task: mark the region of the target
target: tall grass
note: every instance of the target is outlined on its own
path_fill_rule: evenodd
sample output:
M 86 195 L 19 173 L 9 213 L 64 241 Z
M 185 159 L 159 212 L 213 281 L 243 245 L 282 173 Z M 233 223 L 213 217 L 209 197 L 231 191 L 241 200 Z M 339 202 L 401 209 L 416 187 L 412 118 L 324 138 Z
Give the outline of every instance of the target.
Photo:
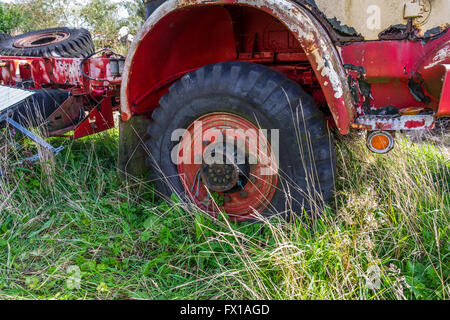
M 336 148 L 338 160 L 337 189 L 333 202 L 320 220 L 287 223 L 282 220 L 260 218 L 263 223 L 231 224 L 223 217 L 214 220 L 183 205 L 173 196 L 170 203 L 157 200 L 151 185 L 144 181 L 129 180 L 122 183 L 116 167 L 117 131 L 75 141 L 52 139 L 53 144 L 65 144 L 66 150 L 56 158 L 50 173 L 42 168 L 42 164 L 8 167 L 0 185 L 0 299 L 26 298 L 91 299 L 119 298 L 124 299 L 192 298 L 205 299 L 449 299 L 450 248 L 449 231 L 450 198 L 449 194 L 450 158 L 449 147 L 440 143 L 448 136 L 441 136 L 436 143 L 421 142 L 413 145 L 407 137 L 398 137 L 396 150 L 385 156 L 371 154 L 365 147 L 363 137 L 356 134 L 338 139 Z M 81 272 L 80 288 L 71 288 L 70 283 L 72 267 L 78 267 Z M 6 139 L 0 138 L 8 156 Z

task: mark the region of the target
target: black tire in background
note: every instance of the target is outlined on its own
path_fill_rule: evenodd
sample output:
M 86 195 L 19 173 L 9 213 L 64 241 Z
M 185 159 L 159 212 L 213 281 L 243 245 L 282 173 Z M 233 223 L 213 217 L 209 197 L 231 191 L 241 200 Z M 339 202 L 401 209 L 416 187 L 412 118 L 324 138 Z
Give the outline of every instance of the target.
M 160 7 L 166 0 L 146 0 L 145 7 L 145 11 L 146 19 L 147 19 L 152 15 L 154 11 Z
M 217 112 L 225 112 L 235 114 L 247 119 L 262 129 L 280 129 L 280 172 L 277 188 L 270 205 L 263 214 L 267 216 L 281 215 L 289 219 L 293 212 L 301 215 L 305 212 L 310 214 L 321 213 L 324 203 L 329 202 L 334 188 L 335 168 L 335 154 L 333 140 L 324 117 L 315 105 L 315 101 L 295 82 L 278 72 L 258 64 L 235 62 L 226 62 L 204 67 L 188 74 L 170 88 L 169 92 L 160 100 L 160 107 L 153 112 L 153 121 L 148 128 L 149 139 L 146 144 L 150 155 L 147 160 L 152 171 L 150 179 L 156 183 L 157 190 L 167 197 L 174 191 L 180 195 L 185 194 L 176 166 L 171 160 L 171 150 L 178 142 L 171 142 L 171 135 L 174 130 L 181 128 L 187 128 L 202 115 Z
M 89 31 L 82 29 L 73 29 L 62 27 L 60 28 L 54 28 L 30 32 L 24 34 L 0 41 L 0 55 L 9 56 L 20 56 L 37 57 L 46 56 L 64 58 L 83 58 L 94 52 L 95 48 Z
M 0 42 L 1 42 L 3 41 L 11 38 L 11 35 L 10 35 L 6 33 L 0 33 Z
M 36 127 L 41 125 L 46 122 L 47 118 L 63 104 L 70 96 L 70 92 L 65 90 L 57 89 L 39 89 L 35 90 L 28 90 L 34 92 L 34 95 L 33 95 L 10 108 L 12 111 L 10 117 L 25 127 Z

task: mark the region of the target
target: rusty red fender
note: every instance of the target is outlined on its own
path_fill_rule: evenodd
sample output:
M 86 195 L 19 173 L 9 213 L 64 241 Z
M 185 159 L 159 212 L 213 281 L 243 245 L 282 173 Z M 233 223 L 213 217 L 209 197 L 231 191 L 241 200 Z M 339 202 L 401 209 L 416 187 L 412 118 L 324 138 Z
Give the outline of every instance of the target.
M 121 108 L 122 118 L 125 122 L 130 119 L 134 113 L 145 113 L 141 106 L 137 106 L 153 93 L 152 88 L 159 89 L 158 84 L 171 79 L 170 75 L 166 74 L 158 79 L 151 73 L 151 68 L 156 68 L 161 66 L 144 65 L 142 61 L 142 55 L 150 55 L 149 46 L 158 46 L 151 40 L 157 38 L 166 42 L 167 40 L 157 33 L 164 33 L 166 37 L 170 37 L 170 29 L 178 18 L 177 13 L 182 9 L 217 6 L 217 18 L 220 17 L 220 5 L 240 5 L 249 6 L 266 12 L 275 17 L 287 27 L 298 40 L 306 54 L 320 84 L 339 131 L 343 134 L 348 133 L 350 125 L 356 114 L 347 81 L 346 73 L 338 53 L 330 37 L 322 26 L 307 9 L 289 0 L 220 0 L 216 1 L 192 0 L 168 0 L 155 11 L 147 20 L 134 41 L 128 54 L 124 69 L 121 91 Z M 237 60 L 237 56 L 229 52 L 233 50 L 220 49 L 220 44 L 213 43 L 222 56 L 216 57 L 217 61 Z M 172 78 L 191 69 L 185 64 L 177 68 L 171 65 Z M 234 40 L 232 31 L 223 30 L 221 37 L 225 43 Z M 146 61 L 148 63 L 167 60 L 168 51 L 166 54 L 161 53 L 159 58 L 154 55 Z M 202 33 L 219 32 L 211 28 L 198 28 Z M 212 63 L 215 59 L 209 56 L 203 65 Z M 144 88 L 142 82 L 148 79 L 147 88 Z M 150 99 L 144 104 L 155 103 L 155 99 Z M 196 20 L 189 27 L 195 28 Z M 178 42 L 181 35 L 171 35 L 177 38 Z M 209 18 L 204 15 L 201 20 Z M 197 65 L 199 57 L 195 57 Z M 171 23 L 165 21 L 172 19 Z M 189 33 L 183 35 L 188 37 Z M 162 29 L 160 25 L 165 25 Z
M 449 116 L 450 114 L 450 64 L 446 64 L 448 65 L 442 65 L 442 66 L 445 70 L 445 75 L 443 87 L 440 101 L 440 105 L 438 109 L 438 113 L 436 115 L 437 117 L 444 116 Z

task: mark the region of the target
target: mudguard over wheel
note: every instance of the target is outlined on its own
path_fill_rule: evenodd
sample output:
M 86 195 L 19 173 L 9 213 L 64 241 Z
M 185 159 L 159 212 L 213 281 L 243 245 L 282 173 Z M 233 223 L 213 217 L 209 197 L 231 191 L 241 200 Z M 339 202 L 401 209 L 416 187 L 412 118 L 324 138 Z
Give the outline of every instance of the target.
M 63 27 L 34 31 L 0 41 L 0 55 L 7 56 L 18 56 L 39 57 L 44 56 L 68 58 L 78 58 L 85 57 L 94 52 L 95 48 L 90 34 L 86 29 L 72 29 Z
M 294 214 L 320 214 L 324 204 L 330 200 L 334 186 L 335 158 L 333 142 L 323 115 L 316 107 L 314 101 L 298 84 L 279 73 L 261 65 L 238 62 L 226 62 L 204 67 L 188 74 L 170 88 L 169 92 L 160 100 L 160 107 L 153 112 L 153 122 L 149 125 L 147 146 L 149 154 L 147 161 L 152 170 L 152 179 L 156 184 L 157 190 L 167 196 L 175 193 L 213 215 L 226 211 L 231 220 L 242 221 L 253 219 L 258 213 L 268 216 L 279 215 L 289 219 Z M 220 158 L 228 160 L 220 163 L 214 160 Z M 231 147 L 229 141 L 235 142 Z

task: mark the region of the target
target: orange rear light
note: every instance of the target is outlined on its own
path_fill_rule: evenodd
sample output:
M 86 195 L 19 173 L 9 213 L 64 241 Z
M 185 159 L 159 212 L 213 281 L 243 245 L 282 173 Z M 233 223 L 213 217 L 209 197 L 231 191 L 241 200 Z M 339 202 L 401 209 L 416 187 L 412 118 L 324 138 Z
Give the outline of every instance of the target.
M 367 145 L 369 149 L 373 152 L 381 154 L 384 154 L 392 150 L 394 146 L 394 138 L 391 133 L 390 133 L 386 131 L 374 131 L 376 132 L 369 133 L 367 139 Z

